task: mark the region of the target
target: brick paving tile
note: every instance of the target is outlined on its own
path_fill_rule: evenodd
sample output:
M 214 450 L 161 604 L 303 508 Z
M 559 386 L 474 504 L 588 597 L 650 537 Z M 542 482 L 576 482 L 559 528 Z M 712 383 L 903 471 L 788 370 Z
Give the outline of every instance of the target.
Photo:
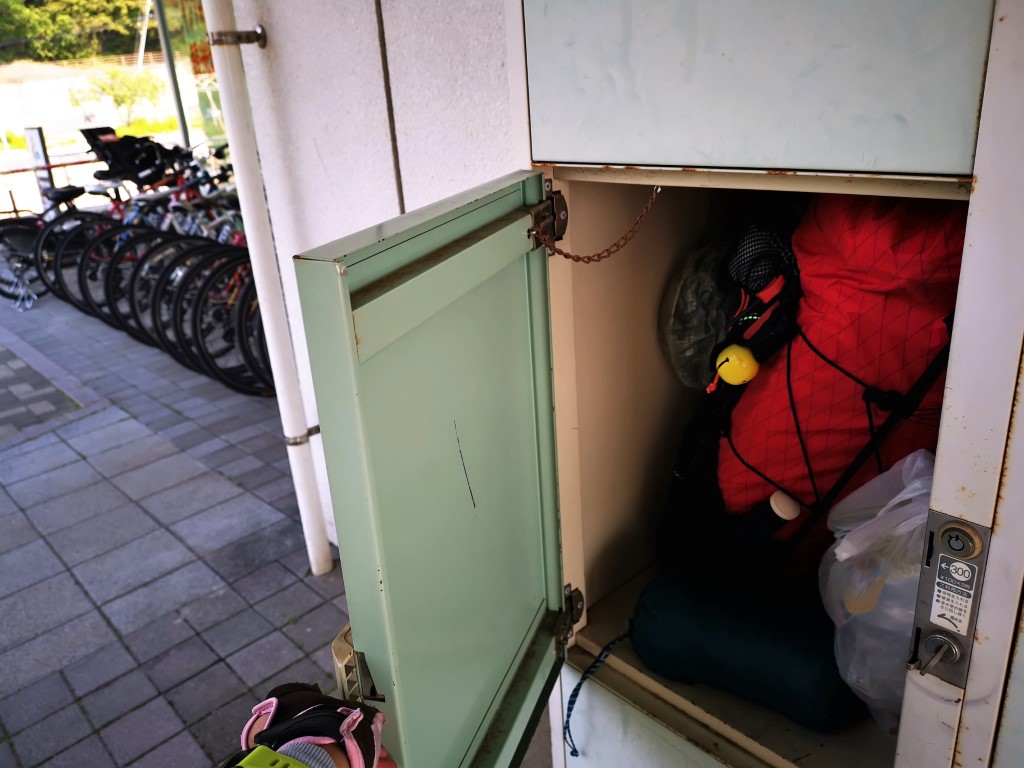
M 127 504 L 130 500 L 107 481 L 103 480 L 65 496 L 59 496 L 27 509 L 26 514 L 33 524 L 45 535 L 93 517 L 98 514 Z
M 74 566 L 96 557 L 153 531 L 158 527 L 151 517 L 143 512 L 135 504 L 128 504 L 94 516 L 85 521 L 58 531 L 49 537 L 50 543 L 67 565 Z
M 309 575 L 304 578 L 304 583 L 322 596 L 328 598 L 336 597 L 344 592 L 344 583 L 341 571 L 336 562 L 334 569 L 326 574 L 315 576 Z
M 104 603 L 152 581 L 163 575 L 176 570 L 195 559 L 193 554 L 166 531 L 158 530 L 72 568 L 75 576 L 98 603 Z
M 103 479 L 85 460 L 78 460 L 49 471 L 9 485 L 5 489 L 22 508 L 27 508 L 85 488 Z
M 78 453 L 66 444 L 59 442 L 54 444 L 45 445 L 37 449 L 9 459 L 0 464 L 0 484 L 8 485 L 34 476 L 80 459 Z
M 127 472 L 111 479 L 114 485 L 131 498 L 135 500 L 141 499 L 202 473 L 206 468 L 185 454 L 173 454 L 155 462 Z
M 90 611 L 13 648 L 0 655 L 0 667 L 3 671 L 0 681 L 0 697 L 6 696 L 30 684 L 87 656 L 115 639 L 114 634 L 96 611 Z
M 115 447 L 102 453 L 90 456 L 88 462 L 106 477 L 111 478 L 122 475 L 127 472 L 153 463 L 163 458 L 169 457 L 177 452 L 173 444 L 158 435 L 151 434 L 132 442 Z
M 142 671 L 135 668 L 133 671 L 115 680 L 108 685 L 84 697 L 81 702 L 83 709 L 94 727 L 101 728 L 157 696 L 158 691 Z
M 109 450 L 135 441 L 152 434 L 148 428 L 133 419 L 127 419 L 99 428 L 88 433 L 68 438 L 67 442 L 78 452 L 87 457 L 103 453 Z
M 45 581 L 30 586 L 0 600 L 0 650 L 6 649 L 42 634 L 88 611 L 91 607 L 87 597 L 68 574 L 63 573 Z M 47 610 L 38 610 L 43 605 Z
M 121 643 L 112 643 L 93 654 L 65 668 L 64 674 L 72 688 L 78 696 L 82 696 L 98 688 L 131 669 L 135 666 L 135 661 Z
M 160 656 L 146 663 L 144 667 L 147 677 L 163 692 L 215 663 L 218 657 L 200 637 L 196 636 L 170 649 Z
M 302 557 L 306 557 L 301 527 L 295 520 L 285 520 L 284 522 L 272 525 L 229 544 L 205 556 L 204 560 L 226 580 L 234 581 L 274 561 L 288 556 L 301 548 Z
M 248 607 L 246 601 L 236 592 L 226 585 L 182 607 L 178 612 L 197 632 L 201 632 L 240 612 Z
M 297 661 L 303 655 L 300 649 L 285 636 L 279 632 L 275 632 L 254 642 L 227 658 L 227 662 L 246 683 L 253 685 Z
M 318 666 L 327 673 L 331 675 L 335 675 L 335 668 L 331 643 L 320 648 L 309 654 L 310 659 Z
M 283 626 L 293 621 L 322 602 L 323 598 L 310 589 L 304 584 L 299 582 L 256 604 L 255 608 L 266 618 L 277 626 Z
M 61 675 L 56 672 L 25 688 L 0 702 L 0 719 L 9 733 L 14 734 L 72 703 L 73 695 Z
M 308 653 L 325 644 L 332 641 L 348 622 L 348 616 L 332 604 L 323 604 L 293 622 L 283 626 L 281 631 L 287 636 L 299 647 Z
M 188 726 L 188 731 L 202 747 L 212 761 L 222 761 L 239 749 L 239 734 L 251 715 L 252 708 L 262 701 L 251 694 L 247 693 L 226 704 L 197 722 Z
M 247 692 L 246 686 L 238 676 L 223 662 L 218 662 L 168 691 L 166 696 L 181 718 L 187 723 L 194 723 L 240 695 Z
M 139 629 L 124 636 L 124 642 L 138 662 L 145 662 L 192 636 L 195 632 L 183 617 L 176 611 L 162 616 Z
M 125 715 L 101 731 L 100 736 L 116 760 L 122 764 L 127 764 L 182 730 L 184 725 L 167 702 L 161 698 L 157 698 L 147 704 Z
M 67 707 L 39 721 L 13 738 L 14 749 L 23 763 L 29 766 L 35 766 L 89 735 L 92 729 L 78 705 L 76 704 Z
M 207 768 L 210 764 L 210 759 L 204 752 L 192 735 L 186 732 L 181 732 L 166 742 L 154 748 L 138 760 L 130 764 L 130 768 L 167 768 L 171 765 L 175 768 Z
M 244 494 L 223 502 L 212 508 L 196 514 L 171 526 L 171 530 L 180 537 L 195 551 L 201 554 L 209 553 L 238 539 L 238 531 L 255 531 L 283 520 L 282 515 L 264 502 L 249 494 Z
M 98 736 L 93 735 L 78 743 L 44 763 L 42 768 L 101 768 L 114 768 L 115 764 Z
M 295 582 L 298 578 L 295 574 L 275 561 L 243 577 L 232 584 L 235 590 L 252 604 L 258 602 Z
M 15 510 L 10 510 L 0 514 L 0 528 L 3 532 L 3 537 L 0 541 L 0 553 L 8 552 L 40 539 L 35 527 L 23 513 Z
M 27 587 L 64 571 L 64 566 L 43 539 L 37 539 L 28 544 L 0 555 L 0 599 Z
M 173 610 L 213 590 L 224 586 L 224 581 L 202 562 L 193 562 L 121 597 L 115 599 L 103 606 L 102 611 L 121 634 L 132 632 L 150 623 L 169 610 Z
M 165 525 L 170 525 L 242 493 L 242 489 L 214 472 L 206 472 L 181 483 L 142 499 L 139 504 Z
M 240 649 L 251 642 L 270 633 L 275 627 L 254 610 L 248 609 L 203 632 L 203 638 L 220 656 L 224 657 Z

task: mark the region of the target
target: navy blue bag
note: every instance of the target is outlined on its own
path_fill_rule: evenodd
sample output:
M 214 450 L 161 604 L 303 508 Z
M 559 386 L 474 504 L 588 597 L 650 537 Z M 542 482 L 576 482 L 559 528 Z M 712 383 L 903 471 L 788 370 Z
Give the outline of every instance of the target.
M 788 589 L 772 579 L 749 582 L 747 586 L 709 584 L 699 577 L 674 574 L 658 577 L 645 588 L 636 606 L 630 626 L 630 641 L 641 660 L 652 672 L 679 682 L 707 685 L 778 712 L 801 725 L 819 731 L 837 730 L 865 716 L 864 706 L 839 676 L 833 649 L 834 627 L 822 608 L 816 589 L 808 594 L 791 585 Z

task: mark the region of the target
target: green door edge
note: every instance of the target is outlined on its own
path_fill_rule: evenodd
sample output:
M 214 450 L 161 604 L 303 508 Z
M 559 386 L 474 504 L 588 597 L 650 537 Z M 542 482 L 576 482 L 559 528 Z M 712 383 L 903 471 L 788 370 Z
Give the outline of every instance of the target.
M 478 242 L 475 234 L 505 224 L 522 232 L 521 254 L 527 275 L 529 328 L 537 441 L 537 470 L 543 558 L 544 602 L 520 646 L 460 764 L 487 766 L 507 765 L 515 758 L 524 730 L 537 721 L 538 699 L 545 698 L 557 675 L 562 653 L 553 639 L 553 626 L 563 601 L 557 508 L 553 405 L 546 256 L 543 249 L 530 250 L 528 209 L 544 197 L 543 179 L 540 174 L 523 171 L 296 257 L 296 269 L 333 498 L 356 649 L 364 652 L 377 686 L 390 700 L 382 706 L 386 713 L 401 713 L 402 692 L 395 689 L 395 621 L 387 595 L 387 567 L 381 556 L 382 532 L 373 515 L 376 494 L 367 427 L 360 408 L 359 345 L 352 301 L 363 306 L 390 290 L 416 279 L 439 261 L 454 257 L 453 244 Z M 417 768 L 416 755 L 403 755 L 402 715 L 393 718 L 385 733 L 385 744 L 404 760 L 403 768 Z

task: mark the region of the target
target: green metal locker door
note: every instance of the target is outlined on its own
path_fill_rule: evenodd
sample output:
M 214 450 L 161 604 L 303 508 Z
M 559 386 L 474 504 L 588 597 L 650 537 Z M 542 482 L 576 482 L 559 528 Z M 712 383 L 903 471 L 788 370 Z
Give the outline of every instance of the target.
M 403 768 L 509 765 L 547 693 L 561 661 L 555 627 L 563 600 L 557 522 L 553 412 L 545 251 L 532 248 L 530 207 L 544 199 L 544 181 L 538 173 L 519 173 L 302 255 L 296 265 L 356 650 L 363 653 L 388 720 L 383 741 Z

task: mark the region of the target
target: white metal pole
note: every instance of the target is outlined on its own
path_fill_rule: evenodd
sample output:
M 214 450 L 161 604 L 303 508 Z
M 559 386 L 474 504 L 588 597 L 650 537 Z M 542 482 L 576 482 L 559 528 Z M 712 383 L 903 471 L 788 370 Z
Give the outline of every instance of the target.
M 142 16 L 142 25 L 140 31 L 136 70 L 141 70 L 143 66 L 144 60 L 145 50 L 148 33 L 149 19 L 152 4 L 152 0 L 146 0 Z
M 212 45 L 212 54 L 237 188 L 260 305 L 284 432 L 288 442 L 288 453 L 311 570 L 315 574 L 324 574 L 332 568 L 332 562 L 313 464 L 313 460 L 285 307 L 283 292 L 260 168 L 257 145 L 240 49 L 237 45 Z M 203 0 L 203 8 L 208 32 L 235 31 L 236 23 L 231 0 Z

